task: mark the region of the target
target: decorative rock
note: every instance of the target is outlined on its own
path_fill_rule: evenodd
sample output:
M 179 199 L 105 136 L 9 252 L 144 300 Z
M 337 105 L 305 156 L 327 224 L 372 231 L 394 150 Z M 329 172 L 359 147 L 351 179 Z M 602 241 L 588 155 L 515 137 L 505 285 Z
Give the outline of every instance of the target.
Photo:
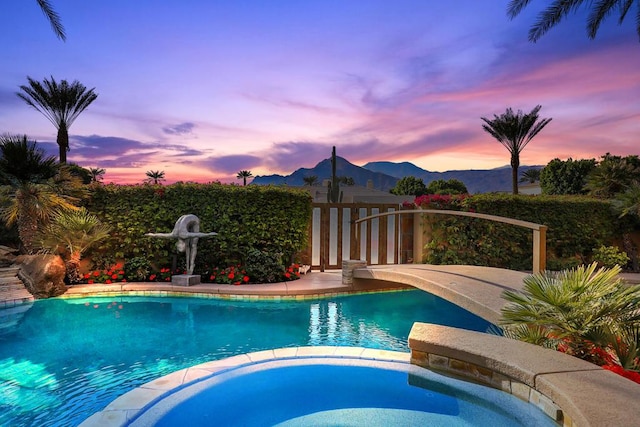
M 20 266 L 19 276 L 31 294 L 37 299 L 55 297 L 65 293 L 67 288 L 64 282 L 66 271 L 65 263 L 59 255 L 43 254 L 41 255 L 21 255 L 16 258 L 15 265 Z

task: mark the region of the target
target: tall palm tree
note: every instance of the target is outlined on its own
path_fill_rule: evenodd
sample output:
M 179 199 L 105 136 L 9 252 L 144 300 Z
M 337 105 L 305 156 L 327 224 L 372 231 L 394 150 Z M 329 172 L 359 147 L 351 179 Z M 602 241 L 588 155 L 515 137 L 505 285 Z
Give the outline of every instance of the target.
M 26 103 L 40 112 L 51 121 L 58 130 L 57 139 L 60 163 L 66 163 L 67 155 L 69 148 L 69 129 L 75 120 L 99 95 L 94 92 L 94 88 L 88 89 L 77 80 L 70 83 L 66 80 L 61 80 L 58 84 L 52 76 L 50 80 L 44 79 L 42 83 L 27 76 L 29 84 L 20 86 L 22 92 L 18 92 L 17 96 L 23 99 Z
M 98 182 L 102 180 L 106 171 L 105 169 L 101 168 L 89 168 L 90 173 L 92 182 Z
M 49 21 L 53 30 L 57 37 L 63 41 L 66 41 L 66 36 L 64 27 L 61 22 L 60 17 L 56 11 L 53 8 L 48 0 L 37 0 L 38 3 L 42 11 L 45 15 Z
M 242 170 L 238 172 L 236 178 L 239 179 L 243 179 L 243 185 L 246 186 L 247 182 L 247 178 L 252 177 L 252 175 L 251 171 L 246 170 Z
M 0 141 L 0 217 L 9 226 L 17 223 L 18 233 L 25 252 L 30 253 L 37 249 L 35 239 L 37 232 L 57 210 L 63 208 L 72 210 L 77 209 L 74 204 L 82 195 L 82 187 L 79 178 L 72 176 L 66 168 L 57 164 L 54 157 L 46 157 L 43 150 L 36 146 L 35 141 L 29 141 L 24 137 L 3 136 Z
M 313 186 L 318 184 L 318 177 L 315 175 L 309 175 L 311 176 L 307 176 L 303 177 L 303 179 L 304 185 Z
M 146 172 L 147 179 L 144 181 L 151 183 L 155 185 L 159 184 L 160 182 L 161 181 L 165 179 L 165 172 L 163 171 L 157 171 L 151 170 Z
M 518 194 L 518 169 L 520 162 L 519 156 L 521 152 L 526 146 L 552 119 L 548 118 L 539 120 L 538 114 L 542 106 L 538 105 L 530 113 L 525 114 L 520 110 L 514 115 L 512 108 L 507 108 L 506 112 L 499 116 L 495 115 L 493 121 L 483 117 L 481 119 L 486 123 L 482 125 L 484 130 L 490 134 L 502 144 L 511 154 L 512 180 L 512 186 L 513 194 Z
M 571 13 L 576 11 L 582 6 L 590 7 L 591 9 L 587 18 L 587 33 L 589 38 L 594 39 L 603 20 L 617 9 L 619 13 L 618 23 L 621 24 L 635 2 L 637 9 L 637 17 L 640 17 L 640 3 L 636 0 L 600 0 L 596 2 L 592 0 L 554 0 L 538 17 L 538 21 L 532 26 L 529 32 L 529 40 L 535 42 L 551 28 L 556 25 L 564 18 Z M 511 19 L 515 18 L 532 0 L 511 0 L 507 9 L 507 13 Z M 636 31 L 640 37 L 640 18 L 636 20 Z

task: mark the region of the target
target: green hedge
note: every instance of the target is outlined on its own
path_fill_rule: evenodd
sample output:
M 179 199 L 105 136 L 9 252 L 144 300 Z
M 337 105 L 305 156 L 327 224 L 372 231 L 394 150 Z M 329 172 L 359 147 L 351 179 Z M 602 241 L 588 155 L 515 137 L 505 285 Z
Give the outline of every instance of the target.
M 170 265 L 173 256 L 176 252 L 175 241 L 146 237 L 147 232 L 171 232 L 177 219 L 184 214 L 194 214 L 200 218 L 200 231 L 206 232 L 215 231 L 219 235 L 199 240 L 196 271 L 206 267 L 226 266 L 243 262 L 246 253 L 251 249 L 280 254 L 285 262 L 290 262 L 297 252 L 305 248 L 308 240 L 307 232 L 312 212 L 310 195 L 306 191 L 266 186 L 241 186 L 217 184 L 178 183 L 171 185 L 98 185 L 93 187 L 91 199 L 87 202 L 87 209 L 112 227 L 111 237 L 91 254 L 94 260 L 124 260 L 142 256 L 147 258 L 158 267 Z M 178 258 L 183 261 L 184 255 Z
M 610 202 L 582 196 L 538 196 L 495 194 L 483 194 L 462 198 L 446 200 L 441 197 L 437 200 L 425 198 L 420 205 L 425 208 L 463 210 L 523 220 L 548 226 L 547 235 L 547 269 L 555 270 L 590 262 L 593 250 L 603 245 L 611 245 L 615 238 L 620 236 L 623 225 L 611 208 Z M 532 267 L 532 231 L 521 227 L 475 218 L 430 215 L 425 217 L 426 225 L 431 231 L 431 237 L 426 246 L 425 262 L 437 264 L 466 264 L 492 266 L 529 271 Z

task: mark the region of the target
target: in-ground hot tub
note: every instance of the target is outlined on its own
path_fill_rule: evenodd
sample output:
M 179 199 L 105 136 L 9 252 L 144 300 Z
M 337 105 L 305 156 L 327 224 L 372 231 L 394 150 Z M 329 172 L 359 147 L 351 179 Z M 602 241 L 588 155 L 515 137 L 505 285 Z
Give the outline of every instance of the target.
M 273 359 L 238 366 L 222 370 L 170 392 L 148 405 L 129 422 L 130 426 L 173 426 L 180 425 L 199 426 L 222 425 L 264 426 L 388 426 L 392 425 L 413 426 L 556 426 L 557 424 L 536 407 L 502 391 L 444 376 L 406 362 L 373 360 L 364 358 L 331 357 L 304 357 Z

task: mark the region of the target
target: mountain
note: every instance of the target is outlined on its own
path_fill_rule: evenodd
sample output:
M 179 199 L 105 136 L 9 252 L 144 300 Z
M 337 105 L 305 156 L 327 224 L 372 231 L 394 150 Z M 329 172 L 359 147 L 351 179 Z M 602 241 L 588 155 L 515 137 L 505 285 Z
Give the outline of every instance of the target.
M 342 157 L 336 156 L 336 176 L 352 177 L 356 185 L 365 186 L 370 179 L 373 183 L 374 188 L 384 191 L 387 191 L 394 187 L 398 178 L 379 172 L 370 170 L 354 165 Z M 320 183 L 326 179 L 331 179 L 331 159 L 325 159 L 319 163 L 313 168 L 302 168 L 298 169 L 289 176 L 276 175 L 256 176 L 251 184 L 266 185 L 268 184 L 300 186 L 304 185 L 304 177 L 316 175 Z
M 441 172 L 433 172 L 422 169 L 408 162 L 397 163 L 385 161 L 371 162 L 364 165 L 363 168 L 382 173 L 399 178 L 406 176 L 413 176 L 422 179 L 426 185 L 435 180 L 441 179 L 445 180 L 456 179 L 464 183 L 470 194 L 505 191 L 510 192 L 512 188 L 511 177 L 511 166 L 506 166 L 488 170 L 456 170 Z M 518 169 L 520 174 L 529 169 L 539 169 L 543 166 L 522 166 Z
M 433 172 L 422 169 L 409 162 L 396 163 L 387 161 L 373 162 L 368 163 L 361 167 L 354 165 L 341 157 L 337 157 L 336 175 L 354 178 L 355 185 L 366 186 L 370 179 L 373 183 L 374 188 L 384 191 L 388 191 L 393 188 L 398 180 L 406 176 L 413 176 L 422 179 L 427 185 L 432 181 L 439 179 L 447 180 L 456 179 L 464 183 L 471 194 L 502 191 L 511 192 L 511 170 L 510 166 L 487 170 L 457 170 L 442 172 Z M 256 176 L 251 184 L 264 185 L 270 184 L 300 186 L 304 185 L 303 177 L 314 175 L 318 177 L 319 182 L 331 178 L 331 159 L 325 159 L 312 168 L 299 168 L 289 176 L 277 175 Z M 538 169 L 543 166 L 521 166 L 519 172 L 521 173 L 529 169 Z

